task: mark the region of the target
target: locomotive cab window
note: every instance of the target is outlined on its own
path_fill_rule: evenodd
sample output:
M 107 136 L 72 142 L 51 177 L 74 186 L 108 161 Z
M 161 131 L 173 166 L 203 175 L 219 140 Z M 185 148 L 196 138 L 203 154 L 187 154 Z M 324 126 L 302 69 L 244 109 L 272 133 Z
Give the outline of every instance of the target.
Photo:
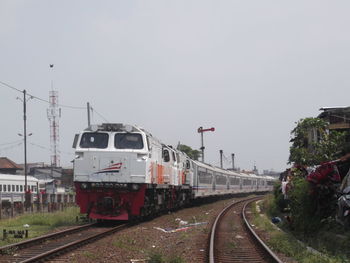
M 108 134 L 106 133 L 84 133 L 82 136 L 80 143 L 80 147 L 83 148 L 95 148 L 102 149 L 107 148 L 108 144 Z
M 118 149 L 142 149 L 144 148 L 143 139 L 141 134 L 133 133 L 117 133 L 115 136 L 115 147 Z
M 169 162 L 170 161 L 170 157 L 169 150 L 167 149 L 163 149 L 163 158 L 164 162 Z

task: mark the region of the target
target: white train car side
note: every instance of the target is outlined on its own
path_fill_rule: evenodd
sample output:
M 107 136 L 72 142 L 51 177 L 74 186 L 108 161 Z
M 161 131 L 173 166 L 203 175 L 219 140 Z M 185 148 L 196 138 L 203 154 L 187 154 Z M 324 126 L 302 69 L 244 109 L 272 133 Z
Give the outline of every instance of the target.
M 25 178 L 23 175 L 1 174 L 0 175 L 0 192 L 1 200 L 4 201 L 10 201 L 17 202 L 24 201 L 25 187 Z M 39 180 L 31 176 L 27 176 L 27 190 L 31 192 L 32 193 L 37 193 Z
M 274 178 L 267 176 L 260 176 L 253 174 L 240 173 L 235 171 L 226 170 L 196 161 L 192 161 L 194 178 L 191 186 L 194 191 L 194 198 L 203 197 L 216 195 L 233 194 L 239 193 L 262 192 L 271 191 L 275 180 Z

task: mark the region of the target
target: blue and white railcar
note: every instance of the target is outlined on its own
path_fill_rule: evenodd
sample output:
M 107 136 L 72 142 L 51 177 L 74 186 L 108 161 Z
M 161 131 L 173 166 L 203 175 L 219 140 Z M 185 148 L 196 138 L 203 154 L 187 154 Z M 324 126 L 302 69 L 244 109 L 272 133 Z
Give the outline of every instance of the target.
M 9 201 L 17 202 L 22 201 L 24 200 L 25 186 L 25 178 L 23 175 L 1 174 L 0 175 L 0 190 L 1 200 L 4 201 L 4 200 Z M 32 193 L 37 193 L 39 180 L 34 177 L 31 176 L 27 176 L 27 190 Z

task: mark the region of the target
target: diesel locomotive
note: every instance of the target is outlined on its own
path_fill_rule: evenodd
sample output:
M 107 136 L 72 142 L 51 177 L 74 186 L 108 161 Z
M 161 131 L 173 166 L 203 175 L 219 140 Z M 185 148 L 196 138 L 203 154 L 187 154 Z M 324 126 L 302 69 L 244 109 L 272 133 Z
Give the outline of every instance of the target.
M 100 125 L 93 125 L 75 136 L 73 145 L 75 149 L 74 170 L 74 182 L 76 190 L 76 200 L 82 214 L 87 214 L 89 218 L 100 220 L 125 220 L 152 215 L 165 211 L 181 207 L 192 202 L 196 199 L 204 197 L 239 193 L 264 192 L 272 190 L 275 179 L 271 177 L 248 174 L 223 169 L 190 159 L 187 155 L 171 146 L 164 144 L 145 130 L 136 126 L 113 123 L 104 123 Z

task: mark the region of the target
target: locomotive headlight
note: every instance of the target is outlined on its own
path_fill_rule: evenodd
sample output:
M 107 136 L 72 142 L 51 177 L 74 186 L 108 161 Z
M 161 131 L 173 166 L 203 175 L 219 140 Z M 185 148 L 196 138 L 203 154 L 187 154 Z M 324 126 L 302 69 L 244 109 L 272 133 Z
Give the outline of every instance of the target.
M 138 188 L 140 188 L 138 184 L 132 184 L 132 190 L 136 191 L 140 189 Z
M 87 183 L 82 183 L 81 185 L 81 189 L 87 189 L 88 186 Z

